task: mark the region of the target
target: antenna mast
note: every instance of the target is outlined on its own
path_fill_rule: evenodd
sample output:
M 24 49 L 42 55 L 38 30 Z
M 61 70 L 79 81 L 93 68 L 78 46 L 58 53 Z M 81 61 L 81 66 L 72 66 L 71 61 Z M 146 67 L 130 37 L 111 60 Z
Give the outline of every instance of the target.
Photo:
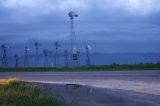
M 4 45 L 1 45 L 1 47 L 3 51 L 2 62 L 2 66 L 7 67 L 8 65 L 7 52 L 7 48 L 6 44 L 2 44 Z

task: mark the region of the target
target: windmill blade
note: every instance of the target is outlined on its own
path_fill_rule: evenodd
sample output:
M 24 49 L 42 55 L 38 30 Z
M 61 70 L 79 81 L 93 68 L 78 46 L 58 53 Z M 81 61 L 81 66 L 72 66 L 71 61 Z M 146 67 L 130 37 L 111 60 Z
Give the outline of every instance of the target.
M 31 50 L 27 47 L 25 47 L 25 50 L 29 51 Z
M 88 45 L 85 47 L 89 50 L 93 50 L 92 49 L 90 45 Z
M 68 13 L 68 15 L 72 20 L 74 17 L 78 17 L 78 16 L 75 12 L 71 11 Z
M 36 41 L 34 44 L 36 46 L 41 46 L 41 43 L 40 43 Z
M 2 44 L 1 47 L 3 49 L 10 49 L 11 47 L 6 44 Z

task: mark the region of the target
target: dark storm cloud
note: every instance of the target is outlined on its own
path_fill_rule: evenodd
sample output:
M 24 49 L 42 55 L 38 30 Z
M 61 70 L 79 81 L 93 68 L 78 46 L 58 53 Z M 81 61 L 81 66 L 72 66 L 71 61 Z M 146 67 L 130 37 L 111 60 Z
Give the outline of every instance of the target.
M 127 25 L 123 26 L 121 25 L 119 26 L 117 25 L 113 27 L 107 26 L 105 26 L 105 28 L 98 29 L 94 28 L 91 30 L 84 32 L 77 32 L 81 35 L 84 35 L 79 38 L 80 42 L 83 42 L 83 44 L 87 44 L 88 42 L 96 48 L 96 50 L 103 52 L 114 53 L 115 51 L 119 53 L 122 52 L 159 52 L 159 48 L 158 46 L 160 43 L 160 39 L 159 32 L 160 34 L 159 28 L 158 26 L 138 25 Z
M 37 0 L 0 0 L 0 35 L 1 43 L 16 44 L 20 44 L 22 45 L 33 44 L 33 42 L 38 40 L 44 44 L 48 45 L 52 42 L 57 40 L 61 42 L 66 45 L 69 40 L 69 19 L 67 13 L 71 10 L 76 11 L 80 16 L 75 20 L 76 38 L 77 44 L 81 45 L 82 51 L 86 44 L 93 45 L 93 52 L 112 52 L 110 53 L 119 52 L 160 52 L 160 47 L 158 47 L 160 40 L 160 30 L 159 32 L 160 25 L 159 16 L 160 8 L 160 1 L 156 0 Z

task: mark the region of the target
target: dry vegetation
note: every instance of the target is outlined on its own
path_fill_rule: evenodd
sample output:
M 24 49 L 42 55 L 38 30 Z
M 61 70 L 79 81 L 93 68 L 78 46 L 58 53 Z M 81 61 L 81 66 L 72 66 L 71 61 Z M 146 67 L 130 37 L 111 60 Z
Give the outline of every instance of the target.
M 5 80 L 0 80 L 0 106 L 66 106 L 65 102 L 61 100 L 56 99 L 55 97 L 49 96 L 35 87 L 30 84 L 26 84 L 26 83 L 21 81 L 16 78 L 13 78 Z

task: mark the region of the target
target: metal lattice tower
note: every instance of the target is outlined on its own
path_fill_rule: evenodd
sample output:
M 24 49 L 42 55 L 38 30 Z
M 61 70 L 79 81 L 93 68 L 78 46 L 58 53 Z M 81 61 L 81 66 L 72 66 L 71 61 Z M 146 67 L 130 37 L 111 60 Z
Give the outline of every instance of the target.
M 44 65 L 47 66 L 48 66 L 48 49 L 44 49 L 43 52 L 45 58 L 44 61 Z
M 86 65 L 89 66 L 91 65 L 90 61 L 90 57 L 89 52 L 91 49 L 91 48 L 88 44 L 86 47 L 86 53 L 87 51 L 86 58 Z
M 68 56 L 67 49 L 65 49 L 65 66 L 68 66 Z
M 19 67 L 19 58 L 18 54 L 15 54 L 14 58 L 15 56 L 15 67 Z
M 58 62 L 58 50 L 59 46 L 60 46 L 58 42 L 56 41 L 54 45 L 55 47 L 55 57 L 54 66 L 57 66 Z
M 36 53 L 35 60 L 35 66 L 38 66 L 39 64 L 39 48 L 40 44 L 37 42 L 35 42 Z
M 77 53 L 78 51 L 77 55 L 77 59 L 78 57 L 77 62 L 77 66 L 81 65 L 80 64 L 80 59 L 79 61 L 80 57 L 80 51 L 78 49 Z
M 24 62 L 24 66 L 28 67 L 29 66 L 28 55 L 29 48 L 27 47 L 25 47 L 25 57 Z
M 74 47 L 73 36 L 75 35 L 74 28 L 74 24 L 73 19 L 76 17 L 78 17 L 77 13 L 76 15 L 75 12 L 72 11 L 68 13 L 68 17 L 69 16 L 71 20 L 70 29 L 70 38 L 71 52 L 71 65 L 73 65 L 73 45 Z
M 7 46 L 8 45 L 5 44 L 1 45 L 1 47 L 3 51 L 2 61 L 2 65 L 3 67 L 7 67 L 8 65 L 7 52 Z

